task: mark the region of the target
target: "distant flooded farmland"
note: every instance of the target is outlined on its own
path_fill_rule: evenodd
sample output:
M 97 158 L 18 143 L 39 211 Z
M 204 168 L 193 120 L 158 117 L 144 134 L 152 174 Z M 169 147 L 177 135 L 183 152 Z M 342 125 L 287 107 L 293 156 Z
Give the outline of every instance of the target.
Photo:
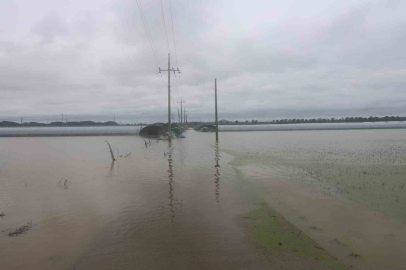
M 363 260 L 355 260 L 350 264 L 367 269 L 403 269 L 406 265 L 401 259 L 406 239 L 406 130 L 348 130 L 253 132 L 221 133 L 223 141 L 223 151 L 236 157 L 232 163 L 243 175 L 271 193 L 265 196 L 267 201 L 294 224 L 336 255 L 343 258 L 352 252 L 348 248 L 353 248 L 362 254 Z M 369 266 L 363 265 L 370 262 Z
M 214 134 L 189 131 L 186 139 L 176 139 L 171 142 L 146 139 L 139 136 L 0 138 L 0 262 L 0 269 L 345 269 L 352 266 L 356 269 L 404 269 L 403 255 L 406 251 L 405 214 L 405 130 L 347 130 L 337 131 L 221 132 L 219 144 L 214 143 Z M 117 161 L 112 162 L 106 140 L 110 143 Z

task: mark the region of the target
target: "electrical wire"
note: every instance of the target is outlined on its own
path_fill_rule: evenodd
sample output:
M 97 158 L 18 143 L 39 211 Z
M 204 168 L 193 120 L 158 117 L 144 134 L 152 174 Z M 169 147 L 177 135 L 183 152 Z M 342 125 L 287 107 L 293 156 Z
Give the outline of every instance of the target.
M 144 12 L 142 5 L 141 0 L 136 0 L 138 5 L 139 11 L 143 25 L 145 30 L 151 47 L 156 63 L 158 68 L 160 68 L 160 62 L 156 52 L 154 44 L 151 33 L 149 29 L 148 25 Z M 165 82 L 161 74 L 160 75 L 161 79 L 165 86 Z
M 176 43 L 174 27 L 173 18 L 171 3 L 171 1 L 169 0 L 170 13 L 171 17 L 171 24 L 172 28 L 173 40 L 175 52 L 176 67 L 178 68 L 179 67 L 178 62 L 177 50 Z M 179 93 L 180 97 L 184 96 L 183 95 L 182 92 L 181 87 L 177 86 L 181 83 L 180 77 L 180 73 L 179 76 L 179 78 L 176 76 L 176 72 L 175 75 L 175 77 L 176 87 Z M 179 79 L 179 83 L 178 82 Z M 180 92 L 179 90 L 180 88 Z
M 159 69 L 160 66 L 160 62 L 157 56 L 153 42 L 152 36 L 151 35 L 149 29 L 144 13 L 142 6 L 141 0 L 136 0 L 138 5 L 139 11 L 142 21 L 143 25 L 145 30 L 151 47 L 155 60 Z
M 171 17 L 172 32 L 173 36 L 173 40 L 175 52 L 176 65 L 178 69 L 178 66 L 179 68 L 178 63 L 177 50 L 175 38 L 174 27 L 172 12 L 171 1 L 169 0 L 170 13 Z
M 166 24 L 164 13 L 163 5 L 162 0 L 160 0 L 161 6 L 162 15 L 164 26 L 165 31 L 167 40 L 168 50 L 169 54 L 171 52 L 170 49 L 170 47 L 168 35 Z

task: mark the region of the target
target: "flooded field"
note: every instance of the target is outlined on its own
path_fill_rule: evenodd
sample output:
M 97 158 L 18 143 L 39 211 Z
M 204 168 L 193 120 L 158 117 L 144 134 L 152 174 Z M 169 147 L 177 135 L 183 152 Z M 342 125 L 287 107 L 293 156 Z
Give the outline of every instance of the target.
M 405 244 L 406 199 L 404 184 L 406 180 L 404 165 L 406 154 L 405 130 L 348 130 L 335 131 L 221 132 L 219 145 L 214 143 L 214 134 L 189 131 L 186 139 L 178 139 L 171 142 L 151 140 L 147 147 L 143 138 L 137 136 L 117 137 L 0 138 L 0 269 L 348 269 L 404 269 L 403 255 L 406 251 Z M 110 141 L 119 159 L 112 163 L 106 140 Z
M 270 195 L 264 195 L 268 203 L 292 223 L 341 260 L 363 269 L 404 269 L 406 265 L 401 257 L 405 254 L 406 232 L 406 166 L 406 130 L 343 130 L 341 131 L 316 131 L 257 133 L 244 132 L 236 134 L 222 133 L 224 151 L 236 157 L 232 164 L 248 179 L 265 189 L 270 191 Z M 360 255 L 356 261 L 350 254 Z

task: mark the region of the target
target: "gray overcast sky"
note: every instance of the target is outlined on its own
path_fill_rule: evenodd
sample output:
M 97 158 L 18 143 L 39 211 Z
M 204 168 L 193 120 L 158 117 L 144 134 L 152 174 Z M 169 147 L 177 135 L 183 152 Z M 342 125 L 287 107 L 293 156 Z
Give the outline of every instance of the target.
M 213 98 L 214 78 L 218 78 L 220 118 L 231 120 L 384 115 L 395 114 L 406 116 L 406 0 L 371 1 L 340 0 L 294 1 L 186 0 L 171 0 L 172 6 L 178 62 L 175 58 L 168 0 L 162 0 L 172 55 L 173 67 L 182 69 L 181 77 L 173 79 L 172 109 L 176 116 L 179 97 L 184 96 L 190 120 L 208 120 L 213 118 L 214 102 Z M 60 117 L 63 113 L 67 119 L 91 118 L 98 114 L 112 119 L 113 114 L 125 121 L 145 122 L 167 120 L 167 74 L 156 75 L 158 68 L 142 24 L 136 0 L 72 0 L 68 1 L 52 0 L 0 0 L 0 121 L 22 116 L 28 119 Z M 161 68 L 167 68 L 168 49 L 159 0 L 141 0 Z

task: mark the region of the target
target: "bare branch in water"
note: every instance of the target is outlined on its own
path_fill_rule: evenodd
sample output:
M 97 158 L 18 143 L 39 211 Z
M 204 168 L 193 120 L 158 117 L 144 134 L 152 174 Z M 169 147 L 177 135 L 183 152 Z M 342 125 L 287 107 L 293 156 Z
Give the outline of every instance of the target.
M 109 148 L 112 160 L 113 162 L 117 159 L 114 157 L 114 151 L 113 151 L 111 146 L 109 142 L 106 140 L 105 142 L 107 143 Z

